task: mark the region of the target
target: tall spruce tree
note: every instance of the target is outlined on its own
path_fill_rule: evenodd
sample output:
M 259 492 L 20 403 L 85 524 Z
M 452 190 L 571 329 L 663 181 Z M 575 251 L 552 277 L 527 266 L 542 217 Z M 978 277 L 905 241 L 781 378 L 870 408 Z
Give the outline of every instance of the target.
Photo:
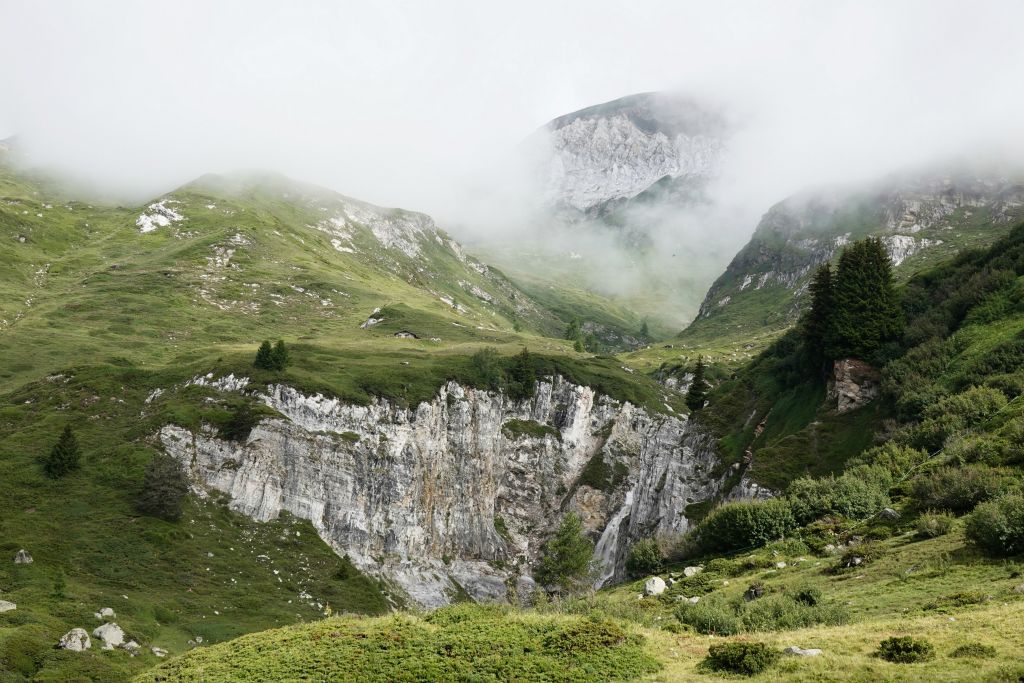
M 59 478 L 78 468 L 80 463 L 80 449 L 70 426 L 65 426 L 60 437 L 44 461 L 44 470 L 47 476 L 54 479 Z
M 878 238 L 867 238 L 853 244 L 845 250 L 840 258 L 835 280 L 834 300 L 835 304 L 831 327 L 831 340 L 826 346 L 827 354 L 833 358 L 855 357 L 864 360 L 872 360 L 887 343 L 897 340 L 903 329 L 904 320 L 893 281 L 891 260 L 883 243 Z
M 168 521 L 177 521 L 181 516 L 184 499 L 189 489 L 189 482 L 179 462 L 168 454 L 157 454 L 147 465 L 144 475 L 143 486 L 136 500 L 136 508 L 144 514 Z
M 265 340 L 260 346 L 256 354 L 254 361 L 254 367 L 261 369 L 271 370 L 275 368 L 274 361 L 274 353 L 273 348 L 269 340 Z
M 833 317 L 835 313 L 835 288 L 830 264 L 826 262 L 817 268 L 810 285 L 811 305 L 803 320 L 802 331 L 809 358 L 815 367 L 820 367 L 830 359 L 826 346 L 833 337 Z
M 693 378 L 685 399 L 687 405 L 691 411 L 698 411 L 704 407 L 707 393 L 706 371 L 703 356 L 699 356 L 693 374 Z

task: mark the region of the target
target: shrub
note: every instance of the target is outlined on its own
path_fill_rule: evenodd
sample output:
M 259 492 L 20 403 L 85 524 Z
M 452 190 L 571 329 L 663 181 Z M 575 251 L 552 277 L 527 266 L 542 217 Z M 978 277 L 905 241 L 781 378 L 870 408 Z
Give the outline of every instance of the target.
M 1014 493 L 1005 495 L 995 500 L 980 504 L 968 518 L 965 527 L 965 535 L 969 541 L 991 555 L 1006 556 L 1024 552 L 1024 495 Z
M 733 608 L 723 600 L 703 599 L 696 603 L 683 602 L 674 614 L 681 623 L 689 626 L 699 633 L 721 635 L 725 636 L 734 635 L 741 632 L 743 627 Z
M 995 658 L 997 653 L 994 647 L 985 645 L 978 643 L 968 643 L 958 647 L 951 652 L 950 656 L 956 658 L 968 658 L 991 659 Z
M 891 637 L 881 642 L 876 654 L 883 659 L 895 663 L 912 663 L 928 661 L 935 657 L 935 647 L 925 639 L 919 639 L 908 636 Z
M 662 554 L 658 544 L 652 537 L 638 541 L 630 548 L 626 562 L 626 569 L 632 576 L 639 576 L 657 573 L 661 569 L 663 562 Z
M 77 469 L 80 461 L 80 449 L 70 426 L 65 426 L 58 440 L 44 461 L 44 470 L 47 476 L 54 479 L 59 478 Z
M 886 491 L 891 483 L 880 476 L 881 481 L 872 481 L 866 477 L 846 474 L 839 477 L 803 478 L 795 480 L 787 490 L 786 497 L 790 504 L 796 521 L 802 525 L 826 516 L 837 515 L 855 519 L 862 519 L 875 514 L 891 503 Z M 874 473 L 885 472 L 880 467 Z
M 940 596 L 922 605 L 924 610 L 935 610 L 952 607 L 962 607 L 971 605 L 980 604 L 987 602 L 990 596 L 983 592 L 977 591 L 965 591 L 961 592 Z
M 940 467 L 917 476 L 910 482 L 910 492 L 919 509 L 935 509 L 961 513 L 970 511 L 980 502 L 993 498 L 1003 490 L 1006 478 L 1002 472 L 981 464 L 974 464 L 962 468 L 950 467 Z
M 818 605 L 821 601 L 822 595 L 820 589 L 812 586 L 798 586 L 792 593 L 792 598 L 797 602 L 813 607 Z
M 684 545 L 684 554 L 716 554 L 762 545 L 780 539 L 795 529 L 796 523 L 789 505 L 785 500 L 772 499 L 767 501 L 730 503 L 711 511 L 689 534 Z
M 920 516 L 917 521 L 916 528 L 916 537 L 923 539 L 935 538 L 945 535 L 951 530 L 955 520 L 954 516 L 948 513 L 942 512 L 928 511 Z
M 989 434 L 960 437 L 953 437 L 947 442 L 944 453 L 950 458 L 961 464 L 976 463 L 983 463 L 989 465 L 998 465 L 1004 463 L 1011 451 L 1011 443 L 1006 439 Z
M 760 673 L 771 667 L 780 659 L 781 653 L 777 650 L 763 643 L 747 643 L 740 642 L 711 645 L 705 663 L 710 669 L 743 675 L 752 676 Z
M 834 570 L 840 570 L 867 565 L 881 557 L 883 554 L 883 549 L 879 544 L 872 542 L 864 542 L 848 548 L 844 552 L 840 557 Z
M 544 649 L 550 652 L 569 654 L 577 654 L 598 651 L 621 644 L 627 639 L 626 633 L 614 622 L 606 619 L 593 618 L 578 621 L 555 631 L 545 636 L 543 643 Z
M 248 403 L 243 402 L 237 405 L 233 410 L 227 421 L 219 428 L 218 432 L 220 437 L 228 440 L 245 442 L 248 439 L 249 435 L 259 419 L 258 415 L 254 412 Z
M 177 460 L 168 454 L 158 454 L 148 464 L 145 471 L 142 488 L 136 501 L 136 508 L 143 514 L 170 521 L 176 521 L 180 518 L 184 499 L 189 489 L 189 484 L 186 476 Z
M 891 478 L 898 479 L 927 460 L 928 455 L 925 451 L 897 444 L 891 441 L 886 444 L 869 449 L 852 459 L 848 464 L 849 469 L 861 465 L 872 465 L 883 468 L 888 472 Z
M 492 347 L 484 347 L 473 354 L 471 358 L 471 365 L 476 376 L 475 380 L 477 385 L 490 390 L 497 390 L 501 386 L 502 372 L 501 361 L 497 350 Z
M 821 624 L 832 625 L 840 625 L 847 622 L 847 612 L 839 606 L 818 604 L 812 605 L 796 600 L 794 596 L 780 594 L 766 595 L 758 600 L 743 603 L 741 610 L 741 620 L 744 630 L 748 632 L 786 630 L 808 627 Z

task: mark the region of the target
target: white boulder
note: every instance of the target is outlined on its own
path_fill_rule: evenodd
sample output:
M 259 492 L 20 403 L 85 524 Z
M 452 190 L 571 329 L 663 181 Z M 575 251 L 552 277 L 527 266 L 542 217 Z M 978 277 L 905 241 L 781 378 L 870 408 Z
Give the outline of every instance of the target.
M 88 634 L 83 628 L 74 628 L 62 636 L 58 644 L 59 648 L 80 652 L 91 648 L 91 642 Z
M 151 649 L 152 654 L 158 657 L 162 658 L 168 656 L 168 651 L 165 649 L 153 646 Z
M 0 600 L 0 613 L 16 610 L 16 604 L 10 601 Z
M 141 647 L 136 641 L 132 640 L 122 644 L 120 647 L 129 653 L 133 657 L 139 655 L 141 651 Z
M 688 578 L 694 576 L 699 573 L 704 569 L 699 566 L 692 566 L 684 568 L 683 573 L 684 577 Z
M 116 617 L 115 611 L 111 608 L 107 607 L 103 607 L 93 615 L 98 619 L 103 620 L 108 618 L 112 619 Z
M 103 649 L 111 649 L 122 646 L 125 642 L 125 635 L 123 630 L 116 623 L 110 622 L 102 625 L 93 630 L 92 636 L 103 642 Z
M 803 649 L 795 646 L 785 647 L 784 654 L 793 656 L 810 657 L 818 656 L 822 654 L 822 650 L 814 648 L 808 649 Z
M 25 549 L 20 549 L 16 554 L 14 558 L 14 564 L 29 564 L 33 563 L 33 559 L 31 555 Z
M 648 596 L 654 596 L 662 594 L 666 589 L 666 584 L 664 580 L 656 576 L 648 579 L 644 585 L 644 594 Z

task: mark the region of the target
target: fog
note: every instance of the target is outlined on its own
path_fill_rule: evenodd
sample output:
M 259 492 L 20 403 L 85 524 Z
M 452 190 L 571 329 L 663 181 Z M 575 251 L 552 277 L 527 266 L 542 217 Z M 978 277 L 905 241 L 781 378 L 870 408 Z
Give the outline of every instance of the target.
M 0 0 L 5 33 L 0 48 L 0 138 L 16 133 L 34 163 L 63 169 L 105 190 L 142 201 L 206 173 L 252 168 L 277 171 L 376 203 L 426 211 L 468 238 L 516 236 L 530 222 L 531 198 L 513 159 L 529 134 L 554 116 L 642 90 L 676 90 L 725 105 L 737 127 L 730 144 L 728 165 L 715 189 L 728 217 L 713 232 L 729 243 L 746 238 L 757 215 L 774 202 L 809 185 L 868 179 L 897 169 L 963 154 L 1013 160 L 1024 152 L 1024 40 L 1024 4 L 1017 0 L 960 2 L 950 0 L 826 2 L 624 2 L 597 0 L 566 2 L 346 2 L 180 1 L 167 3 Z

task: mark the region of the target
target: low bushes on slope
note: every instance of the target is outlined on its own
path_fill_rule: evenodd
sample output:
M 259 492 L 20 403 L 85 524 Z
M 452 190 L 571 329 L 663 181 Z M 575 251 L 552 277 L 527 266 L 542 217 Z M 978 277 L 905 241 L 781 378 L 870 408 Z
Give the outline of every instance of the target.
M 713 510 L 684 538 L 676 554 L 681 557 L 729 553 L 742 549 L 759 546 L 782 538 L 796 528 L 796 522 L 788 502 L 775 499 L 769 500 L 725 504 Z
M 505 680 L 559 682 L 589 681 L 598 676 L 605 681 L 624 681 L 657 671 L 660 664 L 644 651 L 642 638 L 629 634 L 613 622 L 595 618 L 561 618 L 517 613 L 505 608 L 464 604 L 442 609 L 424 619 L 403 615 L 372 619 L 329 619 L 306 625 L 288 627 L 245 636 L 229 643 L 195 650 L 135 679 L 138 683 L 160 681 L 167 683 L 200 680 L 210 683 L 245 680 L 253 683 L 311 678 L 330 681 L 390 682 L 395 681 Z
M 1024 495 L 1016 492 L 979 505 L 967 519 L 965 533 L 968 540 L 990 554 L 998 556 L 1007 556 L 1024 553 Z

